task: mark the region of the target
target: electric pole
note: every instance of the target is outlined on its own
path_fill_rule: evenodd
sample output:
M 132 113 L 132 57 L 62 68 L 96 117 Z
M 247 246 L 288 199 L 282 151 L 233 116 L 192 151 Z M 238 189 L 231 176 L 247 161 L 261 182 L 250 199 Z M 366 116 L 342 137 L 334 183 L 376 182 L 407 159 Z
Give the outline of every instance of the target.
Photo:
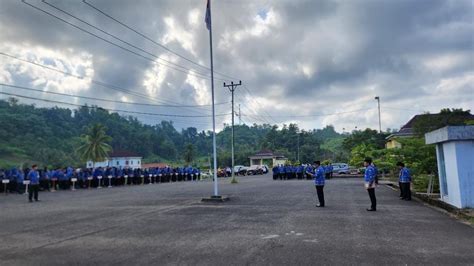
M 300 162 L 300 149 L 299 145 L 300 147 L 299 140 L 299 133 L 297 133 L 297 161 Z
M 381 124 L 381 117 L 380 102 L 380 98 L 381 97 L 377 96 L 376 95 L 375 100 L 377 100 L 378 104 L 378 110 L 379 126 L 379 133 L 382 133 Z
M 238 84 L 234 84 L 234 82 L 231 82 L 231 84 L 227 84 L 224 82 L 223 86 L 228 88 L 230 90 L 232 97 L 231 101 L 232 107 L 232 116 L 231 141 L 232 162 L 231 170 L 232 178 L 231 183 L 237 183 L 237 180 L 235 179 L 234 166 L 235 161 L 234 160 L 234 92 L 237 87 L 243 84 L 241 82 L 240 80 Z M 240 113 L 239 115 L 239 121 L 240 119 Z M 240 107 L 239 105 L 239 109 L 240 111 Z

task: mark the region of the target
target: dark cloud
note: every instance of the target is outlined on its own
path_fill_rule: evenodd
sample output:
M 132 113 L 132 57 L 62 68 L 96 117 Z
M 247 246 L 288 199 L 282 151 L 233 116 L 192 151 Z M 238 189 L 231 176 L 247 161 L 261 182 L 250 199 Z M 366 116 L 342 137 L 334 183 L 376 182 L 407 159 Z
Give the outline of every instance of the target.
M 473 109 L 472 94 L 474 81 L 472 2 L 460 0 L 382 1 L 363 0 L 359 1 L 241 1 L 213 1 L 214 53 L 216 70 L 242 80 L 253 93 L 250 97 L 242 88 L 237 91 L 239 101 L 250 116 L 272 114 L 278 122 L 296 121 L 277 116 L 336 112 L 374 107 L 373 96 L 379 95 L 386 106 L 436 111 L 443 107 L 461 107 Z M 93 78 L 157 98 L 162 102 L 173 102 L 187 104 L 206 104 L 210 102 L 210 82 L 192 77 L 136 56 L 88 35 L 17 1 L 2 0 L 0 4 L 0 48 L 5 49 L 29 49 L 37 52 L 51 50 L 71 58 L 81 54 L 90 55 L 94 72 Z M 89 2 L 185 57 L 209 66 L 209 39 L 204 23 L 205 0 L 158 1 L 146 0 L 134 1 L 90 0 Z M 53 4 L 153 54 L 200 72 L 209 72 L 178 57 L 172 56 L 160 47 L 115 23 L 79 1 L 48 0 Z M 305 128 L 320 127 L 332 122 L 339 130 L 357 125 L 377 126 L 372 110 L 365 113 L 354 113 L 345 115 L 296 120 Z M 175 114 L 210 114 L 210 108 L 186 108 L 176 109 L 136 107 L 106 104 L 105 107 Z M 77 92 L 85 95 L 148 102 L 142 99 L 119 92 L 94 86 Z M 397 127 L 417 111 L 391 112 L 387 109 L 384 116 L 386 127 Z M 114 42 L 119 42 L 53 9 L 40 1 L 30 0 L 31 3 Z M 177 127 L 195 124 L 198 128 L 210 128 L 210 119 L 175 119 Z M 230 99 L 228 91 L 222 87 L 222 80 L 216 79 L 216 102 L 224 102 Z M 10 72 L 14 83 L 28 83 L 28 75 Z M 142 121 L 153 124 L 160 120 L 155 117 L 139 116 Z M 217 113 L 229 113 L 228 106 L 217 106 Z M 75 70 L 82 75 L 87 69 L 79 64 Z M 454 92 L 447 99 L 439 95 L 450 91 Z M 219 124 L 229 121 L 229 117 L 218 118 Z M 44 63 L 52 63 L 52 58 L 45 56 Z M 150 91 L 144 83 L 156 85 Z M 136 51 L 148 57 L 154 58 L 142 52 Z

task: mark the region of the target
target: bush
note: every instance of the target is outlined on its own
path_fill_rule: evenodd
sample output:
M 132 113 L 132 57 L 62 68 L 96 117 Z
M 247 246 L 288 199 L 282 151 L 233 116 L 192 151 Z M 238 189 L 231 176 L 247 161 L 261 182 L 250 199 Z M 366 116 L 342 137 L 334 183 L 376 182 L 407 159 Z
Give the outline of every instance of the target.
M 433 186 L 433 193 L 439 193 L 439 180 L 437 176 L 423 174 L 424 175 L 417 175 L 412 177 L 413 187 L 416 192 L 419 192 L 426 193 L 428 188 L 430 177 L 432 176 Z

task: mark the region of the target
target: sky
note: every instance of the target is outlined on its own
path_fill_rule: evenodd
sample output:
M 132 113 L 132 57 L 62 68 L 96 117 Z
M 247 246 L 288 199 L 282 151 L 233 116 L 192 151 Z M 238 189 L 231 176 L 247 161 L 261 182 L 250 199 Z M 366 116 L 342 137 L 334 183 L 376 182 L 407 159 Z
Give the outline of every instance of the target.
M 231 93 L 222 83 L 243 81 L 235 90 L 235 112 L 241 116 L 236 118 L 236 123 L 279 124 L 297 123 L 301 129 L 308 130 L 332 125 L 340 132 L 369 127 L 378 130 L 378 116 L 376 96 L 380 97 L 382 129 L 398 129 L 416 114 L 427 112 L 436 113 L 442 108 L 460 108 L 474 110 L 474 17 L 473 2 L 469 0 L 353 0 L 306 0 L 289 1 L 212 0 L 212 20 L 216 122 L 217 130 L 231 122 Z M 138 117 L 143 123 L 156 124 L 163 120 L 172 120 L 176 128 L 195 127 L 201 130 L 212 129 L 209 31 L 204 23 L 206 0 L 87 0 L 87 4 L 80 0 L 26 0 L 0 0 L 0 83 L 29 88 L 35 91 L 0 85 L 0 100 L 13 94 L 27 96 L 19 101 L 46 107 L 58 106 L 73 108 L 87 103 Z

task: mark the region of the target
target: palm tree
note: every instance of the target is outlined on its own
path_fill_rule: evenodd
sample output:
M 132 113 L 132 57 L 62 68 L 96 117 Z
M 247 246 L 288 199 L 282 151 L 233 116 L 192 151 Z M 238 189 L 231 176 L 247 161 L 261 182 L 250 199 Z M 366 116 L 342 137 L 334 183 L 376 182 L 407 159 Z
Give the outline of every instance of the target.
M 106 134 L 106 128 L 101 124 L 98 123 L 86 128 L 86 134 L 81 135 L 82 140 L 83 144 L 76 150 L 82 160 L 88 161 L 89 160 L 93 162 L 93 166 L 97 162 L 104 161 L 107 157 L 112 148 L 107 142 L 111 142 L 112 138 Z

